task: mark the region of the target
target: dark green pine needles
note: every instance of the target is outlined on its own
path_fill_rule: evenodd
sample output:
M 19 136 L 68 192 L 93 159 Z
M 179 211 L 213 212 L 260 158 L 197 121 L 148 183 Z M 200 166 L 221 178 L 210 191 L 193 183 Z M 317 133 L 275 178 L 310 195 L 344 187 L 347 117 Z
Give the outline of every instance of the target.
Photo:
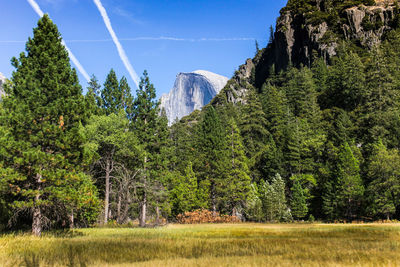
M 83 148 L 84 138 L 80 131 L 82 123 L 87 119 L 88 115 L 85 110 L 85 102 L 76 72 L 70 65 L 68 53 L 62 43 L 60 34 L 55 24 L 46 15 L 38 21 L 38 26 L 34 30 L 34 37 L 29 39 L 26 45 L 26 53 L 21 53 L 20 59 L 13 58 L 12 63 L 16 70 L 11 79 L 11 85 L 6 89 L 9 96 L 4 99 L 4 110 L 0 119 L 1 125 L 9 130 L 9 139 L 7 144 L 9 151 L 8 155 L 2 154 L 0 160 L 5 168 L 13 168 L 13 175 L 2 176 L 2 182 L 6 183 L 13 200 L 12 205 L 16 212 L 27 211 L 32 215 L 32 230 L 35 235 L 40 235 L 43 228 L 47 222 L 60 223 L 67 221 L 73 226 L 74 216 L 86 216 L 89 220 L 93 214 L 90 207 L 95 207 L 92 202 L 97 202 L 96 191 L 89 177 L 83 173 L 84 152 Z

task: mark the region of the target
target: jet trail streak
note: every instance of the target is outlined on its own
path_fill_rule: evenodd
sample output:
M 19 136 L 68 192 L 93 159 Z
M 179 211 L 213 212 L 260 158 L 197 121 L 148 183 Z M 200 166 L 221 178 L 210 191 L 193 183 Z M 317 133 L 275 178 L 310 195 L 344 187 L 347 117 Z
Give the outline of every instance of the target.
M 117 37 L 115 32 L 112 27 L 111 22 L 104 7 L 103 6 L 100 0 L 93 0 L 97 7 L 102 17 L 106 27 L 110 34 L 112 38 L 112 39 L 116 46 L 120 57 L 127 70 L 137 87 L 139 86 L 139 78 L 137 74 L 133 68 L 121 44 Z

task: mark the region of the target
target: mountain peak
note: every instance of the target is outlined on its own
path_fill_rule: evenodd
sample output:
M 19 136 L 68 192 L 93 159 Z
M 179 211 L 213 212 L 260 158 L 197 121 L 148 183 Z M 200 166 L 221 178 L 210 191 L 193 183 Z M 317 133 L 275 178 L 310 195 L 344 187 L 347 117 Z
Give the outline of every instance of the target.
M 195 110 L 201 109 L 205 105 L 209 103 L 222 89 L 227 84 L 228 78 L 205 70 L 198 70 L 188 73 L 178 73 L 174 86 L 168 94 L 164 94 L 161 98 L 161 109 L 165 109 L 168 120 L 170 125 L 176 120 L 188 115 Z

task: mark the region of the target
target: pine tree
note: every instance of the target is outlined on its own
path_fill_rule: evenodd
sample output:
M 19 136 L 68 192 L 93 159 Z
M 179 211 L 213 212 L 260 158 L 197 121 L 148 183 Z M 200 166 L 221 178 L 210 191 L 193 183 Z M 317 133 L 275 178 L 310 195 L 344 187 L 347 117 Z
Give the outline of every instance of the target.
M 270 134 L 267 129 L 268 123 L 260 102 L 257 95 L 253 90 L 249 90 L 247 98 L 247 103 L 243 106 L 242 111 L 243 116 L 240 121 L 239 126 L 241 134 L 243 138 L 243 143 L 245 150 L 246 155 L 249 160 L 248 165 L 253 175 L 260 173 L 260 170 L 256 170 L 255 166 L 260 165 L 257 161 L 257 152 L 263 150 L 269 138 Z M 258 180 L 261 178 L 259 177 L 253 177 L 253 179 Z
M 370 181 L 369 185 L 367 189 L 370 204 L 368 210 L 374 216 L 384 216 L 389 220 L 395 213 L 400 204 L 400 172 L 399 168 L 400 160 L 400 155 L 397 149 L 388 150 L 381 140 L 380 142 L 374 145 L 373 153 L 369 160 L 368 172 L 367 176 Z
M 61 37 L 55 25 L 46 14 L 39 21 L 33 37 L 29 39 L 26 45 L 26 53 L 21 53 L 20 59 L 12 58 L 12 64 L 16 69 L 11 80 L 13 85 L 8 91 L 9 96 L 4 99 L 5 112 L 0 119 L 0 123 L 9 129 L 13 140 L 10 151 L 10 157 L 5 161 L 5 167 L 14 168 L 15 175 L 7 178 L 10 185 L 16 190 L 13 205 L 15 209 L 29 211 L 32 216 L 32 232 L 36 235 L 41 235 L 46 216 L 50 218 L 56 214 L 69 220 L 73 225 L 74 215 L 89 202 L 82 202 L 85 188 L 92 191 L 94 202 L 96 197 L 90 178 L 83 174 L 84 167 L 82 163 L 84 159 L 83 147 L 84 139 L 80 130 L 82 122 L 87 120 L 88 114 L 85 108 L 85 102 L 76 72 L 70 65 L 68 53 L 61 42 Z
M 378 142 L 380 139 L 387 140 L 396 144 L 397 135 L 396 130 L 392 131 L 393 125 L 397 125 L 400 123 L 398 106 L 400 102 L 398 90 L 396 87 L 395 79 L 389 71 L 390 67 L 389 60 L 384 57 L 380 49 L 376 49 L 371 52 L 371 61 L 367 68 L 367 91 L 365 97 L 365 104 L 362 108 L 361 121 L 361 134 L 363 137 L 364 142 L 372 144 Z
M 245 215 L 247 219 L 251 221 L 262 222 L 265 218 L 265 216 L 263 210 L 262 202 L 260 198 L 260 195 L 259 190 L 257 184 L 253 183 L 252 183 L 250 187 L 250 190 L 248 199 L 245 211 Z
M 268 122 L 268 128 L 269 132 L 273 135 L 275 140 L 278 144 L 282 145 L 283 143 L 284 128 L 287 123 L 289 108 L 287 102 L 286 96 L 284 91 L 278 89 L 276 86 L 272 85 L 268 82 L 262 86 L 262 97 L 263 107 L 264 113 Z
M 300 219 L 304 218 L 307 214 L 308 213 L 308 209 L 306 201 L 306 198 L 302 187 L 299 181 L 295 180 L 293 185 L 291 189 L 292 196 L 290 204 L 291 204 L 291 212 L 294 218 L 296 219 Z
M 286 197 L 285 190 L 286 192 L 286 187 L 285 182 L 279 174 L 276 174 L 274 178 L 272 180 L 271 186 L 273 193 L 273 209 L 275 212 L 276 219 L 280 221 L 287 221 L 291 220 L 291 215 L 287 205 Z
M 221 183 L 218 181 L 222 181 L 226 175 L 226 158 L 227 160 L 226 151 L 226 145 L 224 129 L 220 121 L 219 116 L 216 111 L 212 106 L 207 106 L 204 116 L 199 126 L 197 143 L 196 147 L 198 154 L 197 170 L 199 170 L 199 177 L 200 181 L 206 181 L 210 186 L 209 192 L 210 194 L 210 205 L 213 212 L 216 212 L 217 208 L 218 194 L 218 187 Z
M 88 109 L 91 110 L 91 114 L 96 115 L 100 115 L 102 111 L 101 108 L 102 104 L 102 100 L 100 96 L 100 91 L 101 87 L 97 79 L 93 74 L 88 84 L 86 98 L 88 106 Z
M 317 91 L 312 72 L 309 68 L 303 67 L 299 70 L 292 68 L 287 72 L 290 78 L 285 86 L 286 90 L 286 94 L 288 101 L 289 106 L 294 116 L 300 118 L 305 119 L 312 124 L 313 128 L 319 128 L 319 124 L 321 120 L 321 112 L 318 104 L 317 97 Z
M 121 96 L 120 102 L 118 105 L 118 107 L 126 112 L 128 116 L 128 118 L 131 118 L 132 117 L 133 109 L 133 98 L 131 94 L 131 89 L 127 81 L 126 77 L 123 76 L 120 81 L 119 84 L 119 89 Z
M 291 215 L 287 205 L 285 193 L 285 182 L 279 174 L 276 174 L 272 179 L 271 184 L 266 181 L 261 181 L 259 188 L 259 192 L 263 207 L 264 214 L 267 221 L 286 221 L 291 220 Z
M 104 84 L 103 89 L 101 92 L 102 104 L 102 108 L 105 112 L 106 115 L 113 113 L 117 114 L 119 109 L 120 101 L 122 95 L 120 91 L 119 84 L 116 73 L 112 68 L 106 78 L 106 80 Z
M 239 210 L 245 207 L 245 204 L 250 192 L 251 179 L 249 175 L 249 170 L 246 162 L 247 160 L 245 155 L 239 130 L 235 122 L 232 118 L 228 123 L 227 140 L 228 148 L 229 165 L 227 166 L 228 170 L 226 179 L 220 180 L 221 184 L 218 188 L 220 192 L 219 197 L 224 206 L 223 209 L 228 209 L 235 217 Z
M 337 178 L 337 194 L 338 208 L 342 211 L 342 215 L 350 219 L 352 219 L 356 214 L 356 212 L 360 206 L 360 202 L 363 196 L 364 192 L 364 187 L 361 179 L 359 166 L 359 162 L 355 157 L 348 143 L 345 143 L 341 148 L 339 155 L 337 166 L 336 174 Z
M 332 108 L 333 106 L 341 108 L 347 111 L 351 111 L 358 107 L 364 101 L 365 91 L 365 83 L 366 79 L 365 74 L 365 67 L 360 58 L 357 54 L 350 51 L 341 51 L 339 57 L 335 60 L 333 65 L 330 70 L 327 80 L 327 89 L 324 95 L 322 96 L 323 100 L 323 106 L 326 108 Z
M 178 174 L 173 184 L 172 193 L 171 191 L 172 205 L 173 213 L 175 216 L 183 212 L 192 211 L 197 208 L 202 208 L 198 200 L 198 194 L 199 188 L 197 179 L 192 167 L 192 163 L 190 161 L 187 167 L 186 167 L 184 175 Z
M 260 102 L 256 93 L 252 90 L 248 92 L 247 101 L 246 105 L 243 106 L 242 114 L 243 114 L 239 127 L 244 140 L 243 140 L 246 150 L 246 154 L 248 158 L 249 158 L 262 148 L 268 139 L 269 135 L 267 128 L 268 123 Z
M 266 144 L 261 151 L 257 152 L 255 156 L 254 156 L 256 164 L 253 172 L 255 172 L 255 177 L 273 177 L 277 173 L 281 173 L 283 170 L 283 156 L 280 148 L 276 144 L 271 134 Z M 254 181 L 258 183 L 260 181 L 256 180 Z
M 144 153 L 142 163 L 143 172 L 142 177 L 143 189 L 141 193 L 140 214 L 140 226 L 144 227 L 146 223 L 147 205 L 151 194 L 157 184 L 155 173 L 157 166 L 157 155 L 160 151 L 159 120 L 158 116 L 159 110 L 159 102 L 155 100 L 156 96 L 156 91 L 153 84 L 150 81 L 147 71 L 144 71 L 143 75 L 141 78 L 134 102 L 132 111 L 133 129 L 143 147 Z

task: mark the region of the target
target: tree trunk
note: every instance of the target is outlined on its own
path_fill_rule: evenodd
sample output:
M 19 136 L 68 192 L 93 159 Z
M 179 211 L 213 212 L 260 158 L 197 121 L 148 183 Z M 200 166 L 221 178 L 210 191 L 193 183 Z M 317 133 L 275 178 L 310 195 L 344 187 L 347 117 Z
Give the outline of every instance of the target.
M 211 194 L 212 214 L 215 218 L 216 214 L 216 203 L 215 188 L 214 182 L 212 182 L 211 187 Z
M 34 203 L 32 219 L 32 233 L 36 236 L 41 236 L 42 228 L 42 216 L 40 207 L 38 203 L 40 200 L 40 192 L 42 188 L 41 187 L 42 179 L 41 181 L 42 176 L 39 174 L 37 174 L 36 177 L 36 181 L 38 185 L 38 189 L 37 187 L 38 192 L 35 197 L 34 199 Z
M 120 224 L 122 220 L 121 217 L 121 204 L 122 200 L 121 197 L 121 193 L 119 192 L 118 196 L 117 211 L 117 222 Z
M 105 185 L 105 198 L 104 203 L 105 201 L 104 212 L 104 224 L 107 224 L 108 220 L 109 212 L 109 204 L 110 186 L 110 176 L 111 170 L 110 161 L 111 160 L 107 159 L 106 166 L 106 175 L 105 180 L 106 178 Z
M 160 210 L 158 206 L 156 206 L 156 222 L 155 222 L 158 227 L 160 224 Z
M 72 209 L 69 216 L 69 225 L 70 229 L 74 229 L 74 213 Z
M 147 178 L 147 156 L 145 153 L 144 162 L 144 174 L 145 172 L 144 181 L 144 187 L 143 200 L 141 204 L 141 209 L 139 222 L 139 226 L 141 227 L 145 227 L 146 225 L 146 218 L 147 200 L 147 196 L 146 189 L 148 176 Z M 145 124 L 147 124 L 146 120 L 145 119 Z
M 147 196 L 145 191 L 144 193 L 143 200 L 141 204 L 140 218 L 139 222 L 139 226 L 141 227 L 145 227 L 146 225 L 146 217 L 147 201 Z
M 32 233 L 36 236 L 41 236 L 42 228 L 42 216 L 41 212 L 40 207 L 35 207 L 33 208 L 33 212 Z M 35 198 L 36 200 L 36 197 Z

